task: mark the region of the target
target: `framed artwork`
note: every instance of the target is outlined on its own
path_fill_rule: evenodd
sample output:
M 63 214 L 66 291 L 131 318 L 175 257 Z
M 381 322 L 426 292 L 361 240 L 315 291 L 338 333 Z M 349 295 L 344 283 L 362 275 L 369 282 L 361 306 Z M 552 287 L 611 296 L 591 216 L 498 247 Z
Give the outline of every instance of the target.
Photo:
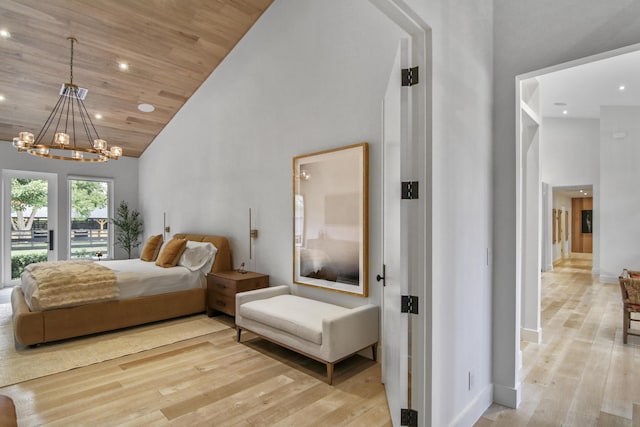
M 364 297 L 368 296 L 368 143 L 361 143 L 341 148 L 293 157 L 293 281 L 296 283 Z
M 582 210 L 581 215 L 582 213 L 582 219 L 581 224 L 582 222 L 582 228 L 581 232 L 585 234 L 588 234 L 592 233 L 593 222 L 592 211 L 593 210 Z
M 558 224 L 558 234 L 557 239 L 558 243 L 562 243 L 563 232 L 562 227 L 562 223 L 563 211 L 560 209 L 559 208 L 557 212 L 558 214 L 557 218 Z
M 557 219 L 556 210 L 554 207 L 552 210 L 552 242 L 554 245 L 557 241 L 557 237 L 556 239 L 557 234 L 557 230 L 556 225 Z

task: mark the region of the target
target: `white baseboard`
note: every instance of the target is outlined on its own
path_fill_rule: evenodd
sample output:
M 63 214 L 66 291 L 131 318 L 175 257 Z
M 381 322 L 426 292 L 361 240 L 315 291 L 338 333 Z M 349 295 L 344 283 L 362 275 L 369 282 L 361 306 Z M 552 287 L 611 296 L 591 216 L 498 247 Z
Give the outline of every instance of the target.
M 609 283 L 618 283 L 619 281 L 618 277 L 617 276 L 599 275 L 598 281 L 599 280 L 600 282 Z
M 542 342 L 542 331 L 540 327 L 536 330 L 525 328 L 521 328 L 521 339 L 524 341 L 539 344 Z
M 449 425 L 451 427 L 465 427 L 474 425 L 479 418 L 480 418 L 493 402 L 493 385 L 490 384 L 482 390 L 481 390 L 467 406 L 458 415 Z
M 507 407 L 516 409 L 519 406 L 521 397 L 521 386 L 519 382 L 514 389 L 513 388 L 497 384 L 493 384 L 493 400 L 494 402 Z

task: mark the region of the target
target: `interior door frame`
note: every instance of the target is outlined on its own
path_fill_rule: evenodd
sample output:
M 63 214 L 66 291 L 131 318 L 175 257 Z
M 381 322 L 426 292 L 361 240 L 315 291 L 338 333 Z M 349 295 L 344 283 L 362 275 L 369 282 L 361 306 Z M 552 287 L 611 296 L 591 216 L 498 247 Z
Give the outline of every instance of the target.
M 419 199 L 406 201 L 407 205 L 402 214 L 403 227 L 410 229 L 412 238 L 407 242 L 408 258 L 408 280 L 409 292 L 419 299 L 418 315 L 408 315 L 410 332 L 411 408 L 418 411 L 418 425 L 431 425 L 433 417 L 432 374 L 432 324 L 433 305 L 431 281 L 432 273 L 432 181 L 427 178 L 432 176 L 432 44 L 431 27 L 414 11 L 404 2 L 394 0 L 369 0 L 372 4 L 407 34 L 411 41 L 410 55 L 413 67 L 418 67 L 419 83 L 409 89 L 412 91 L 410 111 L 408 119 L 409 141 L 406 148 L 401 150 L 402 161 L 401 176 L 403 181 L 419 181 Z
M 53 247 L 48 252 L 48 261 L 58 260 L 58 253 L 59 237 L 57 232 L 58 218 L 58 175 L 53 173 L 3 169 L 2 172 L 2 183 L 1 202 L 3 218 L 10 218 L 11 214 L 11 207 L 10 203 L 11 193 L 11 178 L 35 179 L 39 179 L 48 181 L 47 209 L 48 225 L 48 230 L 53 231 L 54 235 Z M 0 222 L 0 236 L 2 240 L 0 247 L 0 275 L 2 286 L 6 284 L 14 285 L 16 281 L 11 279 L 11 228 L 8 221 L 6 220 Z
M 526 160 L 526 152 L 523 148 L 522 136 L 520 131 L 521 125 L 520 108 L 523 97 L 521 82 L 546 74 L 594 62 L 640 50 L 640 44 L 635 44 L 564 62 L 518 75 L 515 80 L 515 136 L 516 196 L 515 273 L 514 282 L 515 286 L 514 301 L 515 309 L 513 316 L 515 327 L 508 343 L 500 349 L 504 353 L 505 357 L 516 362 L 511 365 L 502 364 L 500 375 L 508 378 L 512 389 L 507 393 L 500 393 L 500 397 L 494 400 L 499 403 L 512 408 L 517 408 L 522 400 L 522 389 L 520 381 L 520 367 L 522 363 L 522 352 L 520 346 L 522 293 L 524 278 L 522 268 L 525 255 L 524 248 L 528 241 L 535 241 L 538 245 L 542 244 L 538 232 L 528 232 L 523 229 L 523 212 L 525 208 L 524 201 L 527 195 L 526 188 L 523 188 L 524 174 L 522 165 Z M 594 235 L 593 251 L 592 275 L 600 275 L 599 244 L 599 232 Z M 599 210 L 599 190 L 593 187 L 594 209 Z M 595 230 L 599 228 L 597 223 L 599 215 L 594 212 Z M 538 293 L 542 290 L 539 279 L 536 284 Z M 539 304 L 536 308 L 538 318 L 541 314 Z

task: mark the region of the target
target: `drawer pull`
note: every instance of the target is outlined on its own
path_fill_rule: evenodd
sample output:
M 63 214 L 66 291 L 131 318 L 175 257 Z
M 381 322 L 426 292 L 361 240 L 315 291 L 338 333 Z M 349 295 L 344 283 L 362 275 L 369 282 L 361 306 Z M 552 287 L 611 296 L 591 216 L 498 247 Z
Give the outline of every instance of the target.
M 217 284 L 218 289 L 225 289 L 228 287 L 225 285 L 221 284 Z
M 216 302 L 217 305 L 225 307 L 223 306 L 226 306 L 226 303 L 224 301 L 218 300 Z

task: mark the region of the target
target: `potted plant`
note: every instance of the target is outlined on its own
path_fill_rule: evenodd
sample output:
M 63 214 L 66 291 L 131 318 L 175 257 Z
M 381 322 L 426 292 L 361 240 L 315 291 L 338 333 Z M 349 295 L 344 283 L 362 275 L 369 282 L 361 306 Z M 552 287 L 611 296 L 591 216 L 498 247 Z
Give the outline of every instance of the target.
M 116 212 L 116 218 L 112 219 L 113 224 L 117 227 L 116 234 L 116 244 L 120 245 L 127 253 L 128 258 L 130 259 L 132 249 L 137 247 L 141 244 L 140 237 L 143 231 L 143 223 L 140 217 L 140 213 L 136 210 L 129 209 L 128 204 L 122 200 Z

